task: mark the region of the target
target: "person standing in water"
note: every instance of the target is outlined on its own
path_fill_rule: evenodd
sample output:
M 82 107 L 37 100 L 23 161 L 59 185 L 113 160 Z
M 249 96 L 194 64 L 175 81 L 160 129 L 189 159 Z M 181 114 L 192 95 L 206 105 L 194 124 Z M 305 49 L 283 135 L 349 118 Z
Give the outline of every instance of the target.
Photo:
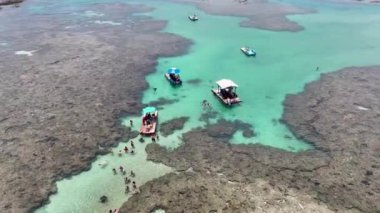
M 157 88 L 155 86 L 153 89 L 154 94 L 156 94 L 157 90 Z
M 137 188 L 136 183 L 137 182 L 133 181 L 133 189 L 136 190 Z
M 130 126 L 133 127 L 133 120 L 130 120 Z
M 131 146 L 133 150 L 134 148 L 134 143 L 131 139 Z

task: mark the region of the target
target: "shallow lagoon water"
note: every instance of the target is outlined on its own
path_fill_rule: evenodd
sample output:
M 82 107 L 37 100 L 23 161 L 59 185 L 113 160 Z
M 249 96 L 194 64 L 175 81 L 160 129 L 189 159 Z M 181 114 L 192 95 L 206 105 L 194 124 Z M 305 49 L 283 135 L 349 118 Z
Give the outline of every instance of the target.
M 378 40 L 380 33 L 380 8 L 375 6 L 367 6 L 327 4 L 316 4 L 308 1 L 288 0 L 286 2 L 317 9 L 319 13 L 288 16 L 306 28 L 302 32 L 274 32 L 249 28 L 241 28 L 238 23 L 243 19 L 235 17 L 211 16 L 199 11 L 192 6 L 158 1 L 138 1 L 158 8 L 146 15 L 159 19 L 169 20 L 165 32 L 175 33 L 193 40 L 194 44 L 186 55 L 170 58 L 160 58 L 156 72 L 146 77 L 151 87 L 144 93 L 143 102 L 148 103 L 160 98 L 179 99 L 179 102 L 164 106 L 160 112 L 160 122 L 183 116 L 191 117 L 183 129 L 166 138 L 160 137 L 160 144 L 169 148 L 180 146 L 182 133 L 207 124 L 199 119 L 203 111 L 201 105 L 202 100 L 208 100 L 220 118 L 231 120 L 239 120 L 253 125 L 257 137 L 246 139 L 238 132 L 230 143 L 257 143 L 293 151 L 298 151 L 312 148 L 307 144 L 296 139 L 286 127 L 278 121 L 283 111 L 282 103 L 286 94 L 301 92 L 306 82 L 318 79 L 321 72 L 330 72 L 344 67 L 370 65 L 378 64 L 377 53 L 380 53 L 380 44 Z M 92 169 L 57 183 L 58 193 L 50 197 L 51 203 L 41 208 L 35 212 L 105 212 L 109 209 L 120 206 L 129 197 L 124 194 L 124 183 L 121 175 L 112 175 L 111 169 L 120 165 L 135 170 L 139 185 L 173 170 L 165 166 L 146 161 L 145 146 L 150 140 L 143 144 L 134 139 L 136 147 L 136 155 L 132 156 L 123 154 L 123 156 L 111 155 L 101 156 L 92 165 Z M 215 86 L 214 82 L 222 78 L 230 78 L 239 84 L 238 93 L 243 101 L 241 105 L 231 108 L 224 107 L 211 93 L 210 89 Z M 164 72 L 174 65 L 182 70 L 183 86 L 178 88 L 171 87 L 163 76 Z M 257 58 L 249 58 L 243 55 L 238 48 L 244 45 L 252 46 L 258 53 Z M 81 6 L 95 1 L 64 1 L 58 4 Z M 193 23 L 188 21 L 187 15 L 195 13 L 200 17 L 200 21 Z M 104 194 L 109 195 L 110 201 L 106 204 L 100 204 L 97 199 Z M 126 126 L 132 118 L 137 126 L 140 122 L 140 117 L 124 118 Z M 110 163 L 104 170 L 97 164 L 105 160 Z M 201 79 L 200 84 L 192 84 L 185 82 L 191 79 Z M 114 149 L 115 154 L 126 145 L 122 143 Z M 43 12 L 43 8 L 36 6 L 36 11 Z M 156 94 L 153 93 L 152 87 L 158 88 Z M 48 8 L 58 7 L 60 5 L 53 5 Z M 99 14 L 103 11 L 93 11 Z

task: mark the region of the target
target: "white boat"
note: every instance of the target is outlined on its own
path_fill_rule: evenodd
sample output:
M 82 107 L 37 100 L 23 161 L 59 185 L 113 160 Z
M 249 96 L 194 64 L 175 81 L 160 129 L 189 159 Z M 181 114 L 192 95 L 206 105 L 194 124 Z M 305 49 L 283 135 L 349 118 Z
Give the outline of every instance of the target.
M 242 102 L 236 93 L 236 88 L 239 86 L 231 80 L 227 79 L 222 79 L 216 82 L 216 83 L 218 87 L 216 89 L 212 89 L 213 94 L 217 96 L 224 104 L 229 106 L 235 104 Z
M 243 53 L 248 56 L 256 56 L 256 51 L 248 47 L 243 47 L 241 48 L 240 48 Z

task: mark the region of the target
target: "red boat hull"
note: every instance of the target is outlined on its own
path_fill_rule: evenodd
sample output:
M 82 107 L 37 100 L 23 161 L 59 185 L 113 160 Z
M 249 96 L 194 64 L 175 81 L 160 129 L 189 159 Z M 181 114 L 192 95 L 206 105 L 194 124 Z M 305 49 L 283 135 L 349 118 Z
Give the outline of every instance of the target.
M 158 117 L 158 113 L 157 110 L 154 114 L 155 119 L 150 123 L 152 124 L 146 125 L 144 125 L 143 121 L 140 128 L 140 134 L 145 135 L 152 135 L 156 133 Z

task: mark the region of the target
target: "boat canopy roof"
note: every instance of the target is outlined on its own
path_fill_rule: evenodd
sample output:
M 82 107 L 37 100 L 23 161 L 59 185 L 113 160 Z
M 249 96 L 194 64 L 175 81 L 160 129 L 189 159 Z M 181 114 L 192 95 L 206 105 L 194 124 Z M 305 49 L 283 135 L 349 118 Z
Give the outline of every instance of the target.
M 143 112 L 143 116 L 144 115 L 148 113 L 152 113 L 156 111 L 156 108 L 151 106 L 146 107 L 144 108 L 142 114 Z
M 238 87 L 238 85 L 231 80 L 227 79 L 222 79 L 216 82 L 218 86 L 222 89 L 225 89 L 231 87 Z
M 181 72 L 180 69 L 173 67 L 169 69 L 168 68 L 168 73 L 171 74 L 179 74 Z

